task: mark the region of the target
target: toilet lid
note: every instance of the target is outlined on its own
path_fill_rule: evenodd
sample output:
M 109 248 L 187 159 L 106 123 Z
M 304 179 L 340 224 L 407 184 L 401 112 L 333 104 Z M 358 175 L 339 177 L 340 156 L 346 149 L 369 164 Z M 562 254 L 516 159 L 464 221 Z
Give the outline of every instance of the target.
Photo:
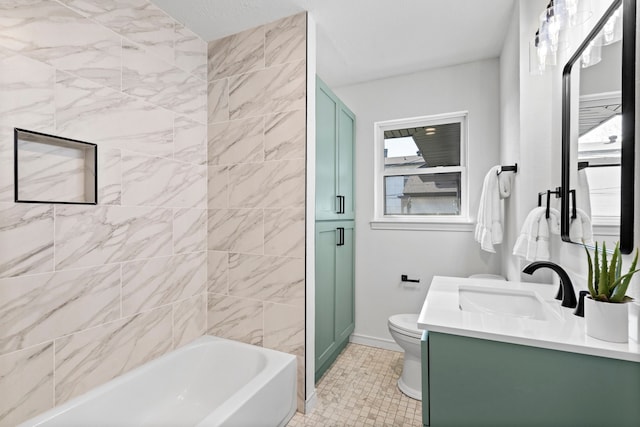
M 408 335 L 415 336 L 419 338 L 422 336 L 422 331 L 417 327 L 418 314 L 397 314 L 389 317 L 389 325 L 394 329 L 403 334 Z

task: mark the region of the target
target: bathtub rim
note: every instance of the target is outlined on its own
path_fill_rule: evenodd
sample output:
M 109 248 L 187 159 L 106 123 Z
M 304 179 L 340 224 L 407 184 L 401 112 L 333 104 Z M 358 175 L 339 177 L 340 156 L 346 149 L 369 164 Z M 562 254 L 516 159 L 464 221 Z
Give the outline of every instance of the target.
M 57 406 L 52 407 L 40 414 L 21 422 L 17 427 L 36 427 L 63 414 L 124 384 L 141 373 L 149 370 L 192 349 L 216 342 L 222 342 L 261 353 L 266 353 L 268 358 L 276 359 L 276 362 L 281 362 L 276 369 L 268 361 L 266 367 L 249 381 L 226 399 L 225 404 L 229 410 L 221 411 L 229 416 L 235 412 L 230 409 L 237 410 L 244 401 L 248 400 L 248 388 L 252 390 L 251 397 L 255 395 L 266 383 L 268 379 L 282 372 L 290 365 L 294 365 L 294 372 L 297 372 L 297 356 L 279 351 L 212 335 L 203 335 L 182 346 L 132 369 L 131 370 L 85 392 Z M 297 382 L 294 380 L 293 409 L 292 415 L 296 413 Z M 218 407 L 201 419 L 194 427 L 198 426 L 214 414 Z

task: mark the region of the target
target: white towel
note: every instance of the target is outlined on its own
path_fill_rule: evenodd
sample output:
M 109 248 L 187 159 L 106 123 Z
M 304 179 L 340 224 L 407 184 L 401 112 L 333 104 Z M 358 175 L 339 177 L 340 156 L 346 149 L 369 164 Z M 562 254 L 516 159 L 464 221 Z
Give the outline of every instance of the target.
M 560 211 L 554 208 L 549 208 L 549 217 L 547 220 L 550 233 L 557 235 L 560 235 L 561 231 L 561 216 Z
M 593 233 L 591 220 L 587 213 L 581 209 L 577 208 L 576 211 L 576 219 L 571 219 L 570 230 L 570 235 L 571 241 L 576 242 L 582 242 L 585 244 L 592 245 L 594 244 L 593 237 Z
M 580 169 L 577 174 L 576 197 L 576 204 L 577 208 L 582 209 L 589 218 L 591 217 L 591 209 L 590 192 L 590 188 L 587 174 L 585 169 Z
M 499 179 L 498 172 L 501 166 L 493 166 L 487 173 L 484 180 L 479 206 L 475 231 L 475 240 L 480 243 L 482 249 L 491 253 L 495 253 L 494 245 L 501 243 L 503 238 L 499 185 L 498 184 Z
M 511 193 L 512 179 L 512 173 L 505 172 L 498 175 L 498 184 L 500 199 L 504 199 L 509 197 Z
M 513 249 L 513 254 L 524 259 L 530 260 L 535 257 L 536 241 L 538 230 L 538 225 L 539 215 L 544 215 L 545 209 L 539 207 L 532 210 L 526 217 Z
M 538 234 L 536 240 L 535 254 L 533 260 L 545 260 L 545 261 L 550 259 L 549 246 L 549 224 L 545 215 L 543 215 L 538 218 Z
M 558 210 L 551 208 L 549 210 L 549 219 L 546 218 L 547 207 L 535 207 L 527 216 L 522 227 L 521 232 L 514 246 L 513 254 L 528 261 L 541 261 L 550 259 L 549 246 L 549 240 L 550 232 L 559 232 L 560 216 Z

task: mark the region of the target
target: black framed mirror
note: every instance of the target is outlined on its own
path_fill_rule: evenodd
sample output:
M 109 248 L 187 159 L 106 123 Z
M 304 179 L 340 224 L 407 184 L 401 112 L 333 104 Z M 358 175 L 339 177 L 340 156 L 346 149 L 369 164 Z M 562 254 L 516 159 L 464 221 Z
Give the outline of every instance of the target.
M 582 236 L 588 235 L 576 221 L 586 218 L 594 240 L 615 242 L 619 240 L 621 253 L 629 254 L 633 250 L 635 133 L 635 96 L 636 0 L 615 0 L 580 45 L 563 69 L 562 98 L 562 143 L 561 234 L 563 241 L 582 244 Z

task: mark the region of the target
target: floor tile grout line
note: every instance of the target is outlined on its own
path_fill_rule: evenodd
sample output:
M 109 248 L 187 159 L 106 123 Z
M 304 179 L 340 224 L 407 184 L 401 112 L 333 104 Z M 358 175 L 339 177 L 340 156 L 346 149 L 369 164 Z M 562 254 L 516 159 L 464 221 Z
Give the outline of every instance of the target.
M 407 426 L 411 425 L 422 426 L 421 413 L 421 402 L 408 398 L 397 389 L 396 382 L 402 369 L 402 353 L 350 343 L 338 357 L 336 361 L 317 384 L 318 404 L 312 413 L 306 415 L 296 414 L 289 424 L 290 427 L 307 426 L 351 426 L 372 425 Z

